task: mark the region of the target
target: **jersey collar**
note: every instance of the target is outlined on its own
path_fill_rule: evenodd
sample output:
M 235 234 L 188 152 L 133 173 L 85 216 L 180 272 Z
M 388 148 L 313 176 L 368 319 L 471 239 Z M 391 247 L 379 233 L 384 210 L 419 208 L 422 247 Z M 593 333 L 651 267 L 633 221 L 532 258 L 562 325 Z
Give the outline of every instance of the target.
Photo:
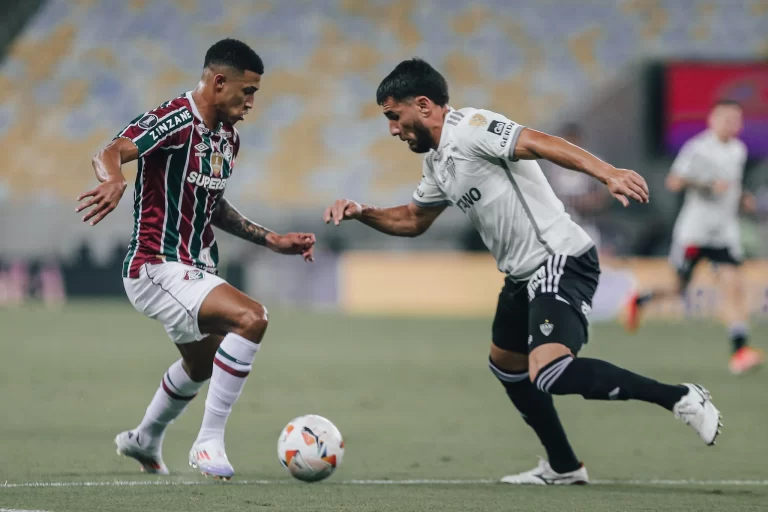
M 448 123 L 447 124 L 448 116 L 456 110 L 448 105 L 448 111 L 445 116 L 443 125 L 441 133 L 441 137 L 436 151 L 440 152 L 444 147 L 447 143 L 448 139 L 448 133 L 454 126 Z
M 205 128 L 209 128 L 205 124 L 200 114 L 192 95 L 192 91 L 187 91 L 185 95 L 190 104 L 192 111 L 193 115 L 200 121 Z M 220 131 L 223 127 L 223 123 L 219 123 L 215 130 L 210 130 L 215 133 Z

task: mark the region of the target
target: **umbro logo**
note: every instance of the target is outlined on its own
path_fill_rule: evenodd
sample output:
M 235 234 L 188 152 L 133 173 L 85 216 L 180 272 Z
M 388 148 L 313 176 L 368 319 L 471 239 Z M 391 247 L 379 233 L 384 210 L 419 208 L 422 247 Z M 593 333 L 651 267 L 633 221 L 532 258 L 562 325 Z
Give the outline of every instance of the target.
M 199 152 L 202 152 L 207 150 L 208 148 L 209 150 L 209 146 L 202 142 L 198 144 L 193 147 Z

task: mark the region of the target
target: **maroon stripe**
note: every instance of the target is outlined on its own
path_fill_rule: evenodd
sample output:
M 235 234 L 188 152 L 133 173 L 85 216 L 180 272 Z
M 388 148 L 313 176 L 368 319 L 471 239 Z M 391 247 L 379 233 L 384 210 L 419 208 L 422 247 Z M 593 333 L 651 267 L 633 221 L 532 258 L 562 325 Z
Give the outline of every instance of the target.
M 189 397 L 185 397 L 177 394 L 172 391 L 166 383 L 164 377 L 161 382 L 163 389 L 172 399 L 182 401 L 191 401 L 196 395 L 196 394 Z
M 144 158 L 143 169 L 143 175 L 144 179 L 141 203 L 141 213 L 139 225 L 137 254 L 129 270 L 129 275 L 138 277 L 141 266 L 147 259 L 160 254 L 160 244 L 165 212 L 165 178 L 164 158 L 157 157 L 164 156 L 163 152 Z
M 215 238 L 213 230 L 209 220 L 205 226 L 202 238 L 202 248 L 208 248 L 212 247 Z
M 248 376 L 250 372 L 245 372 L 237 370 L 228 366 L 218 358 L 214 358 L 214 364 L 215 364 L 228 373 L 236 377 L 244 378 Z
M 185 181 L 183 185 L 183 190 L 180 215 L 180 223 L 179 228 L 180 244 L 178 253 L 181 262 L 190 265 L 194 264 L 190 255 L 189 248 L 189 243 L 193 230 L 192 219 L 194 214 L 195 200 L 195 185 Z M 193 169 L 193 165 L 189 165 L 189 170 Z

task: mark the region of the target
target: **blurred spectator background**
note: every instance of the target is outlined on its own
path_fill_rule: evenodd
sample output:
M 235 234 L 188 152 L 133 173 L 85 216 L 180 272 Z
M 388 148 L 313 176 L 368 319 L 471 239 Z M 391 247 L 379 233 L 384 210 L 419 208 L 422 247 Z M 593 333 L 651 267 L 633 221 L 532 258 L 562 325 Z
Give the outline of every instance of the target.
M 195 86 L 206 49 L 219 38 L 236 37 L 250 44 L 264 59 L 266 70 L 254 113 L 238 126 L 243 140 L 236 172 L 228 183 L 226 196 L 249 217 L 273 229 L 315 231 L 320 251 L 314 267 L 273 255 L 223 234 L 219 236 L 225 277 L 264 301 L 369 311 L 397 311 L 409 307 L 387 296 L 404 281 L 441 281 L 446 289 L 464 289 L 464 300 L 434 301 L 436 311 L 490 314 L 501 277 L 461 212 L 450 208 L 422 238 L 397 240 L 353 224 L 337 230 L 321 224 L 322 209 L 338 196 L 384 205 L 407 202 L 420 177 L 420 157 L 406 151 L 391 138 L 375 100 L 375 87 L 399 60 L 417 55 L 428 60 L 449 78 L 452 107 L 476 106 L 498 111 L 522 124 L 562 136 L 617 166 L 641 171 L 651 187 L 652 203 L 624 209 L 590 178 L 543 163 L 543 168 L 566 208 L 596 239 L 608 268 L 606 282 L 619 297 L 632 280 L 663 276 L 672 226 L 681 201 L 662 186 L 671 161 L 682 143 L 704 127 L 706 112 L 717 98 L 737 99 L 745 106 L 744 140 L 749 148 L 745 187 L 756 195 L 756 212 L 743 218 L 743 240 L 755 267 L 755 311 L 762 312 L 768 275 L 762 265 L 768 254 L 768 43 L 768 3 L 760 0 L 706 1 L 622 0 L 618 1 L 400 0 L 229 0 L 225 2 L 189 0 L 7 0 L 0 24 L 0 264 L 0 303 L 17 302 L 38 296 L 56 302 L 75 296 L 123 296 L 119 267 L 130 236 L 134 164 L 125 169 L 130 185 L 118 209 L 95 229 L 81 223 L 74 211 L 76 195 L 95 184 L 90 157 L 133 117 Z

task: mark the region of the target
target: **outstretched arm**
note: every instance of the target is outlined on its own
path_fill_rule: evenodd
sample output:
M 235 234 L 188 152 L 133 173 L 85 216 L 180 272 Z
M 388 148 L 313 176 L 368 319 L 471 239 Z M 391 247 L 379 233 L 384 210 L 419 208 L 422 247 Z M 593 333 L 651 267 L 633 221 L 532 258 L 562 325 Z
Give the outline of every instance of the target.
M 315 235 L 310 233 L 291 233 L 280 235 L 248 219 L 233 207 L 226 199 L 222 197 L 211 217 L 212 225 L 230 234 L 258 245 L 264 246 L 280 254 L 301 254 L 306 261 L 314 261 L 313 253 L 315 240 Z
M 605 184 L 613 195 L 617 199 L 625 206 L 629 205 L 628 197 L 642 203 L 647 203 L 649 194 L 646 182 L 639 174 L 631 170 L 619 169 L 603 161 L 581 148 L 572 144 L 561 138 L 530 129 L 525 127 L 521 132 L 514 149 L 513 158 L 527 160 L 538 159 L 545 159 L 565 168 L 585 173 Z
M 447 206 L 440 206 L 424 208 L 412 202 L 408 204 L 387 208 L 380 208 L 369 205 L 365 205 L 346 199 L 340 199 L 325 210 L 324 220 L 327 224 L 333 221 L 336 226 L 343 220 L 355 219 L 385 234 L 404 237 L 415 237 L 424 233 L 444 210 Z
M 82 203 L 75 209 L 77 213 L 93 206 L 91 210 L 83 216 L 83 223 L 91 219 L 90 225 L 94 225 L 99 222 L 117 206 L 127 186 L 127 182 L 121 170 L 121 165 L 138 159 L 138 148 L 130 139 L 119 137 L 114 140 L 92 158 L 92 163 L 97 179 L 102 183 L 93 189 L 80 195 L 77 202 L 89 197 L 92 199 Z

